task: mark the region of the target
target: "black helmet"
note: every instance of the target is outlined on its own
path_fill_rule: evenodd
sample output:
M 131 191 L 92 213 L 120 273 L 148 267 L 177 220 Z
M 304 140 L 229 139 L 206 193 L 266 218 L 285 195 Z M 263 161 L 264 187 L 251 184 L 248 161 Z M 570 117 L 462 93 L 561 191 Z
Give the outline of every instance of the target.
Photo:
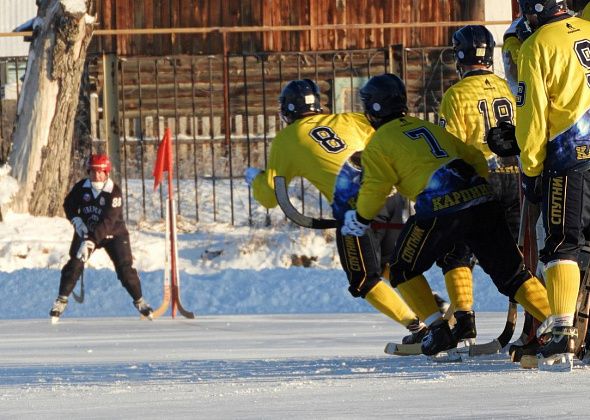
M 385 73 L 381 75 L 372 77 L 360 90 L 360 96 L 364 106 L 365 115 L 375 129 L 387 122 L 393 119 L 404 116 L 408 112 L 406 88 L 402 80 L 397 75 Z
M 517 38 L 522 42 L 523 42 L 533 33 L 529 24 L 529 23 L 526 18 L 522 17 L 518 19 L 518 22 L 515 29 Z
M 567 5 L 566 0 L 519 0 L 519 4 L 523 14 L 526 15 L 536 15 L 538 20 L 538 24 L 541 25 L 545 23 L 557 14 L 563 11 L 567 11 Z
M 309 79 L 295 80 L 288 83 L 282 90 L 279 98 L 280 106 L 280 113 L 283 120 L 289 124 L 309 113 L 322 113 L 320 101 L 320 92 L 316 83 Z
M 452 36 L 453 48 L 457 67 L 465 65 L 475 65 L 479 64 L 489 66 L 493 65 L 493 58 L 495 43 L 493 36 L 489 30 L 483 26 L 479 25 L 468 25 L 456 31 Z

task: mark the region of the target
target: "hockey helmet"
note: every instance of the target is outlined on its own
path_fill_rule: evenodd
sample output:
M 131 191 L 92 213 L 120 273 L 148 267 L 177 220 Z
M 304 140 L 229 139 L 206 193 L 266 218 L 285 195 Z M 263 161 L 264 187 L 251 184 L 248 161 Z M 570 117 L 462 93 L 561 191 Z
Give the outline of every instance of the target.
M 92 154 L 89 158 L 87 162 L 87 171 L 93 170 L 106 172 L 107 176 L 111 170 L 112 166 L 109 157 L 105 154 Z
M 453 35 L 452 39 L 454 56 L 458 68 L 465 65 L 479 65 L 491 66 L 493 63 L 493 58 L 495 43 L 492 33 L 484 26 L 480 25 L 468 25 L 456 31 Z
M 288 124 L 308 114 L 316 114 L 322 112 L 320 100 L 320 92 L 316 83 L 309 79 L 295 80 L 288 83 L 283 89 L 279 97 L 280 109 L 281 118 Z
M 541 25 L 545 23 L 554 16 L 560 13 L 568 10 L 566 0 L 519 0 L 519 4 L 523 14 L 526 15 L 533 15 L 537 16 L 538 25 Z
M 397 75 L 387 73 L 370 78 L 367 82 L 360 90 L 360 96 L 364 106 L 365 114 L 372 126 L 376 129 L 390 120 L 404 116 L 408 112 L 407 101 L 407 95 L 405 86 L 403 82 Z

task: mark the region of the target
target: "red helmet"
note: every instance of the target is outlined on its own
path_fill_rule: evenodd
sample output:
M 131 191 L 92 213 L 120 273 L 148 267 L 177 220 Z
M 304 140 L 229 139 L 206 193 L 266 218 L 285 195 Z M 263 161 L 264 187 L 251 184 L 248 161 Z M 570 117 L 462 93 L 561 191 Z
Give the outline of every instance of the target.
M 106 172 L 108 175 L 111 170 L 112 166 L 109 157 L 105 154 L 94 154 L 89 157 L 87 164 L 87 171 L 94 170 L 98 170 Z

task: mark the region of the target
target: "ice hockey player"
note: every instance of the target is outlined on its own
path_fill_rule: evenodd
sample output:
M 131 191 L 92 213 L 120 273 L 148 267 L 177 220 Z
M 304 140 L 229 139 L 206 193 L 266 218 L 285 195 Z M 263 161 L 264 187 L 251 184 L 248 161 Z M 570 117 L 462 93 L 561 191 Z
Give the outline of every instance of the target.
M 92 154 L 86 163 L 89 177 L 77 182 L 65 198 L 64 207 L 66 216 L 75 229 L 69 252 L 69 260 L 62 269 L 58 296 L 49 312 L 53 322 L 57 321 L 66 308 L 69 296 L 72 292 L 90 256 L 96 249 L 104 248 L 114 265 L 119 280 L 133 299 L 133 303 L 141 315 L 151 319 L 153 310 L 142 296 L 141 284 L 137 272 L 132 266 L 133 262 L 129 235 L 123 217 L 123 202 L 121 190 L 109 177 L 111 162 L 106 154 Z
M 505 74 L 506 79 L 514 96 L 517 94 L 517 89 L 518 73 L 517 66 L 519 50 L 522 43 L 532 33 L 524 16 L 521 16 L 513 21 L 503 36 L 502 56 Z
M 554 370 L 554 365 L 562 365 L 564 370 L 571 369 L 573 361 L 573 345 L 577 332 L 573 324 L 581 272 L 577 263 L 581 247 L 588 238 L 590 226 L 590 199 L 587 193 L 590 189 L 590 135 L 588 129 L 590 125 L 590 22 L 568 14 L 565 0 L 519 0 L 521 9 L 534 32 L 522 45 L 519 52 L 516 138 L 519 146 L 523 175 L 523 190 L 528 200 L 541 204 L 546 236 L 545 245 L 540 254 L 545 270 L 545 277 L 552 316 L 540 329 L 539 334 L 545 333 L 547 339 L 537 353 L 540 369 Z
M 345 212 L 353 206 L 359 186 L 361 174 L 358 152 L 363 150 L 374 130 L 364 116 L 358 113 L 322 114 L 319 89 L 316 83 L 309 79 L 291 81 L 285 85 L 280 94 L 280 114 L 287 126 L 278 133 L 272 142 L 266 170 L 251 167 L 245 170 L 246 181 L 252 188 L 254 198 L 267 209 L 277 206 L 274 190 L 274 176 L 285 176 L 287 184 L 295 177 L 303 177 L 312 183 L 330 202 L 334 217 L 342 223 Z M 423 293 L 417 301 L 408 302 L 418 315 L 380 278 L 398 235 L 397 231 L 384 229 L 368 231 L 359 237 L 343 236 L 338 229 L 336 241 L 341 263 L 349 281 L 349 292 L 355 297 L 361 297 L 382 313 L 407 327 L 412 334 L 407 339 L 414 341 L 421 339 L 426 331 L 424 324 L 418 321 L 418 316 L 438 310 L 429 285 L 425 280 L 418 286 Z M 383 206 L 374 217 L 376 221 L 389 222 L 395 213 L 391 199 L 383 201 Z
M 421 289 L 412 285 L 422 283 L 423 274 L 433 263 L 451 250 L 455 243 L 464 243 L 470 247 L 482 268 L 491 278 L 500 292 L 517 301 L 539 320 L 545 320 L 549 313 L 546 290 L 524 265 L 522 256 L 512 237 L 502 209 L 486 179 L 488 172 L 487 163 L 481 151 L 463 142 L 439 126 L 407 115 L 407 101 L 405 85 L 398 76 L 389 73 L 373 77 L 360 90 L 366 115 L 376 131 L 362 155 L 363 180 L 358 196 L 356 208 L 346 212 L 342 229 L 344 235 L 363 236 L 394 186 L 405 197 L 415 202 L 415 215 L 410 217 L 400 235 L 390 265 L 391 284 L 405 291 L 404 300 L 421 299 Z M 448 324 L 435 309 L 424 320 L 430 329 L 422 343 L 423 354 L 432 355 L 457 346 Z
M 439 112 L 439 124 L 456 137 L 480 150 L 486 159 L 490 173 L 489 182 L 504 211 L 513 236 L 516 241 L 518 236 L 520 207 L 518 174 L 518 163 L 515 157 L 501 158 L 492 153 L 486 143 L 486 136 L 489 129 L 503 123 L 515 125 L 515 107 L 514 98 L 506 81 L 494 74 L 492 70 L 495 42 L 492 33 L 482 25 L 469 25 L 457 30 L 452 37 L 453 48 L 457 72 L 461 80 L 447 90 L 443 96 Z M 475 313 L 472 309 L 473 301 L 472 271 L 473 257 L 468 246 L 458 243 L 452 251 L 437 261 L 445 276 L 445 281 L 451 304 L 455 309 L 456 324 L 452 331 L 455 340 L 472 339 L 476 337 Z

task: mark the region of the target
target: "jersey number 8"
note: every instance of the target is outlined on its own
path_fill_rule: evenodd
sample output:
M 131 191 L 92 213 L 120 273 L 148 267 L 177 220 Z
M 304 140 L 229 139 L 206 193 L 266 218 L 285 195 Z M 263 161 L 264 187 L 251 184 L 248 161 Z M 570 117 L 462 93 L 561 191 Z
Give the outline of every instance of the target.
M 332 128 L 325 126 L 320 126 L 311 130 L 309 134 L 319 145 L 329 153 L 338 153 L 347 148 L 346 143 L 341 139 L 337 135 Z

